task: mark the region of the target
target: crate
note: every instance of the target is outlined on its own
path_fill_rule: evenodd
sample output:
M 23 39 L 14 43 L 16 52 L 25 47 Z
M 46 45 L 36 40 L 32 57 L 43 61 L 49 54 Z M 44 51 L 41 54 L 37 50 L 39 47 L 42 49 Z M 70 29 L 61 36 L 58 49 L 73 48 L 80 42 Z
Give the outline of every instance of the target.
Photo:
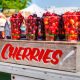
M 3 62 L 11 63 L 20 64 L 28 66 L 43 68 L 57 70 L 66 71 L 75 72 L 79 72 L 80 70 L 80 49 L 79 49 L 80 47 L 79 42 L 73 42 L 61 41 L 63 42 L 59 41 L 33 41 L 19 40 L 0 40 L 0 54 L 2 51 L 2 50 L 6 44 L 11 44 L 14 48 L 19 47 L 28 48 L 26 47 L 33 48 L 37 48 L 41 50 L 42 49 L 44 49 L 46 51 L 48 49 L 55 50 L 53 51 L 57 50 L 61 50 L 63 53 L 64 54 L 60 57 L 59 62 L 59 63 L 55 65 L 55 64 L 48 63 L 44 63 L 43 61 L 38 62 L 34 60 L 30 61 L 25 59 L 26 60 L 17 60 L 10 58 L 6 60 L 4 60 L 1 56 L 1 53 L 0 55 L 0 61 Z M 6 52 L 6 57 L 8 56 L 9 52 L 8 48 Z M 21 50 L 21 54 L 23 53 Z M 50 53 L 49 58 L 51 55 Z

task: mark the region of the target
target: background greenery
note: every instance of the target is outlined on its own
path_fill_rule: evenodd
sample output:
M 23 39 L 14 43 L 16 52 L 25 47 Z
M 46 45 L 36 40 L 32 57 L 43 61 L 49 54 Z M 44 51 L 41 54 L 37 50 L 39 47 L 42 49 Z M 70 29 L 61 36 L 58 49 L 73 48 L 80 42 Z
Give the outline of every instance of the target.
M 5 9 L 18 9 L 18 10 L 22 9 L 26 7 L 30 4 L 32 0 L 0 0 L 0 8 Z

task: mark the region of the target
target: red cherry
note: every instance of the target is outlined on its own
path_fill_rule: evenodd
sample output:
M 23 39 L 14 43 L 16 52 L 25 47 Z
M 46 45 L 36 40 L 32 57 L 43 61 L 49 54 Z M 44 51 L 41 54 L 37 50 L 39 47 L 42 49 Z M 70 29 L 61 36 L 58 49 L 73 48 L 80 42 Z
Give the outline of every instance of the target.
M 17 15 L 18 17 L 22 17 L 21 13 L 18 13 Z
M 15 37 L 18 39 L 21 37 L 19 35 Z
M 56 23 L 52 23 L 52 26 L 55 27 L 56 27 Z
M 15 32 L 15 34 L 20 34 L 20 31 L 16 31 L 18 32 Z
M 29 26 L 29 29 L 32 30 L 32 26 Z
M 52 34 L 56 34 L 56 30 L 52 30 Z
M 16 29 L 13 29 L 13 32 L 16 33 L 20 33 L 18 29 L 14 28 Z
M 52 17 L 50 17 L 49 20 L 50 23 L 53 23 L 54 22 L 54 18 Z
M 48 16 L 47 18 L 46 16 L 44 19 L 44 22 L 49 20 Z
M 79 25 L 79 22 L 78 21 L 73 25 L 76 27 L 80 26 Z
M 68 23 L 73 24 L 75 23 L 74 19 L 70 19 L 70 22 Z
M 13 14 L 12 17 L 13 18 L 17 18 L 17 14 Z
M 12 36 L 12 39 L 17 39 L 17 36 Z
M 76 21 L 78 21 L 78 16 L 76 15 L 72 17 L 74 18 L 73 19 Z
M 44 24 L 47 25 L 50 23 L 48 21 L 44 21 Z
M 74 30 L 70 30 L 70 34 L 75 34 L 75 31 Z
M 60 22 L 55 22 L 55 24 L 58 28 L 59 23 Z
M 50 16 L 51 15 L 50 12 L 46 12 L 46 16 Z
M 15 22 L 15 18 L 12 18 L 11 16 L 10 21 L 11 23 Z
M 58 21 L 58 16 L 54 16 L 54 20 L 57 21 Z
M 65 23 L 66 26 L 69 26 L 69 22 L 67 20 Z
M 31 20 L 33 19 L 33 16 L 31 15 L 27 18 Z
M 45 25 L 45 29 L 48 29 L 49 27 L 49 25 Z
M 66 32 L 70 32 L 70 28 L 66 28 Z
M 49 29 L 50 31 L 55 30 L 56 30 L 56 28 L 52 26 L 50 26 Z
M 35 34 L 35 32 L 37 31 L 33 30 L 33 34 Z
M 50 31 L 54 29 L 53 25 L 52 27 L 51 25 L 49 28 Z

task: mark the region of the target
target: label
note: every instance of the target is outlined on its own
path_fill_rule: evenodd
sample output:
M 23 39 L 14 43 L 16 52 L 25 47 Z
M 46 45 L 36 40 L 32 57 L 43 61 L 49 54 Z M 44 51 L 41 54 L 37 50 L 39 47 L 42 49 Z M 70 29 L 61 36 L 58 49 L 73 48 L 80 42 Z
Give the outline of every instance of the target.
M 46 49 L 47 50 L 37 48 L 23 47 L 16 47 L 18 46 L 15 47 L 11 44 L 5 44 L 3 48 L 2 47 L 1 55 L 2 59 L 7 60 L 11 58 L 12 59 L 21 60 L 25 60 L 25 59 L 29 61 L 33 61 L 33 60 L 37 62 L 41 62 L 42 61 L 44 63 L 50 63 L 55 65 L 59 63 L 59 61 L 63 54 L 62 50 L 58 50 Z

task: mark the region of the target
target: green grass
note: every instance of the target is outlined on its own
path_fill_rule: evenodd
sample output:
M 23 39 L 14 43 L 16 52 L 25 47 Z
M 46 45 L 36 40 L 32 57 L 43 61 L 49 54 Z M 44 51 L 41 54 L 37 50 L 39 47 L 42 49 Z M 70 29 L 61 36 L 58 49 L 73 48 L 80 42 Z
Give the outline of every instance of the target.
M 0 80 L 11 80 L 11 75 L 9 74 L 0 72 Z

